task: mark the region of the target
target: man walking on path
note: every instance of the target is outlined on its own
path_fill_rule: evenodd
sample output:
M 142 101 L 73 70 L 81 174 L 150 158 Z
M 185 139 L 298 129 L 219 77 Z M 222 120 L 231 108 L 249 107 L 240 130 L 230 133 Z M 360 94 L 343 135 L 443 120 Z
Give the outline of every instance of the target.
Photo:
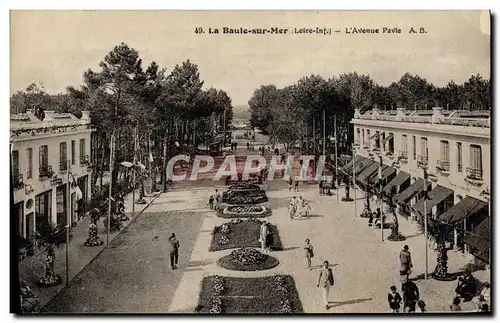
M 419 291 L 417 285 L 412 281 L 407 278 L 406 277 L 403 281 L 402 288 L 404 308 L 404 312 L 410 313 L 414 313 L 416 308 L 416 303 L 418 302 L 419 298 Z
M 321 269 L 319 275 L 317 287 L 321 288 L 323 302 L 326 310 L 330 309 L 329 308 L 328 303 L 328 298 L 330 287 L 334 285 L 334 281 L 332 269 L 329 267 L 329 263 L 328 261 L 324 261 L 324 265 Z
M 399 256 L 400 260 L 401 267 L 400 270 L 400 275 L 409 277 L 411 270 L 412 267 L 411 254 L 409 251 L 409 246 L 405 245 Z
M 169 247 L 170 249 L 170 258 L 171 268 L 173 269 L 177 269 L 178 259 L 178 252 L 180 245 L 175 235 L 175 233 L 172 233 L 172 234 L 168 240 L 170 245 Z

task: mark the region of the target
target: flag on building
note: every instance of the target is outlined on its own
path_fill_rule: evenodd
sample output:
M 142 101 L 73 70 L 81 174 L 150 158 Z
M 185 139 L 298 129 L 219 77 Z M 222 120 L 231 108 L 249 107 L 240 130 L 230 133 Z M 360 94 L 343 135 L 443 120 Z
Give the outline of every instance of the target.
M 75 188 L 76 188 L 75 190 L 76 196 L 76 200 L 79 200 L 83 198 L 83 194 L 76 181 L 72 173 L 71 172 L 69 173 L 72 179 L 72 183 Z

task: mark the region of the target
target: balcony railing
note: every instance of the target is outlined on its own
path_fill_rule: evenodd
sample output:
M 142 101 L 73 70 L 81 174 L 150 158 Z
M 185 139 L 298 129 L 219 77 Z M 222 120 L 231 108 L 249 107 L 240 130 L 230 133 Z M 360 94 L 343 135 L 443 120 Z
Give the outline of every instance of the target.
M 404 151 L 400 150 L 399 153 L 399 158 L 402 159 L 406 159 L 404 160 L 408 159 L 408 151 Z
M 66 172 L 68 169 L 67 161 L 60 161 L 59 164 L 59 168 L 60 172 Z
M 417 161 L 419 164 L 426 165 L 428 162 L 428 156 L 418 155 L 417 157 Z
M 13 176 L 13 186 L 14 190 L 18 190 L 24 188 L 23 175 L 21 174 L 14 173 Z
M 437 160 L 436 167 L 437 170 L 442 171 L 449 171 L 450 169 L 450 162 L 446 160 Z
M 89 155 L 81 155 L 79 159 L 80 161 L 80 166 L 85 166 L 90 164 L 90 159 Z
M 466 170 L 466 177 L 473 180 L 482 180 L 483 178 L 483 171 L 484 170 L 475 168 L 467 167 Z
M 488 120 L 484 118 L 471 118 L 449 117 L 445 117 L 438 122 L 442 124 L 461 126 L 473 127 L 490 128 Z M 406 116 L 401 119 L 397 119 L 395 115 L 389 115 L 379 114 L 375 119 L 375 120 L 397 122 L 423 123 L 432 123 L 432 116 Z M 358 119 L 369 120 L 373 120 L 373 115 L 360 115 Z
M 39 178 L 42 179 L 51 178 L 54 174 L 54 173 L 51 166 L 40 166 L 39 169 Z

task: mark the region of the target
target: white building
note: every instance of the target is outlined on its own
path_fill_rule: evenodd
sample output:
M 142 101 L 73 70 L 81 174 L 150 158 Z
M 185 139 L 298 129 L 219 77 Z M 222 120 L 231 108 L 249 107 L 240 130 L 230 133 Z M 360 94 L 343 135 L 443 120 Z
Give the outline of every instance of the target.
M 471 232 L 482 222 L 489 220 L 490 162 L 490 120 L 489 111 L 447 111 L 436 106 L 432 111 L 408 111 L 400 108 L 395 111 L 381 111 L 374 109 L 363 114 L 356 110 L 353 120 L 356 153 L 355 170 L 358 181 L 375 185 L 378 181 L 378 161 L 382 158 L 383 168 L 382 175 L 384 192 L 388 193 L 391 187 L 395 187 L 398 193 L 393 200 L 397 203 L 401 214 L 411 216 L 413 220 L 420 218 L 426 213 L 441 221 L 456 226 L 454 240 L 456 244 L 464 231 Z M 426 212 L 424 212 L 423 194 L 424 188 L 424 168 L 428 171 L 429 199 L 425 204 Z M 477 246 L 471 246 L 475 253 L 486 252 Z
M 90 199 L 90 156 L 91 133 L 89 112 L 83 110 L 81 120 L 69 113 L 59 114 L 52 111 L 45 111 L 45 118 L 41 121 L 30 110 L 25 114 L 11 115 L 10 122 L 11 150 L 14 198 L 14 204 L 12 217 L 17 226 L 18 235 L 31 240 L 36 230 L 41 228 L 49 223 L 67 225 L 67 212 L 70 212 L 71 225 L 75 225 L 77 221 L 77 187 L 73 181 L 73 177 L 83 194 L 83 200 Z M 68 180 L 70 184 L 68 193 Z

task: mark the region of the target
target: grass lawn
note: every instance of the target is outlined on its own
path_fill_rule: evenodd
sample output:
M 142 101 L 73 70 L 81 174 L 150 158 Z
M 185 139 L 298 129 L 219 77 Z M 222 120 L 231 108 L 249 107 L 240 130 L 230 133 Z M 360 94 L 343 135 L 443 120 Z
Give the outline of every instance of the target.
M 293 278 L 288 275 L 284 275 L 284 286 L 288 292 L 279 291 L 276 286 L 275 281 L 273 276 L 266 277 L 250 278 L 222 277 L 224 290 L 218 297 L 220 297 L 222 313 L 234 314 L 259 313 L 283 313 L 281 302 L 288 299 L 291 309 L 291 313 L 303 313 L 303 309 Z M 208 313 L 210 308 L 210 299 L 216 295 L 213 294 L 214 276 L 210 276 L 203 279 L 197 310 L 200 313 Z
M 261 221 L 246 221 L 246 220 L 236 224 L 229 222 L 227 223 L 231 232 L 225 234 L 220 231 L 220 226 L 215 227 L 213 232 L 211 244 L 208 251 L 216 251 L 246 247 L 251 247 L 260 248 L 259 238 Z M 273 232 L 273 241 L 272 250 L 278 251 L 283 250 L 282 244 L 277 227 L 273 225 L 270 225 L 271 232 Z M 222 235 L 224 235 L 228 238 L 229 242 L 224 245 L 219 244 Z

